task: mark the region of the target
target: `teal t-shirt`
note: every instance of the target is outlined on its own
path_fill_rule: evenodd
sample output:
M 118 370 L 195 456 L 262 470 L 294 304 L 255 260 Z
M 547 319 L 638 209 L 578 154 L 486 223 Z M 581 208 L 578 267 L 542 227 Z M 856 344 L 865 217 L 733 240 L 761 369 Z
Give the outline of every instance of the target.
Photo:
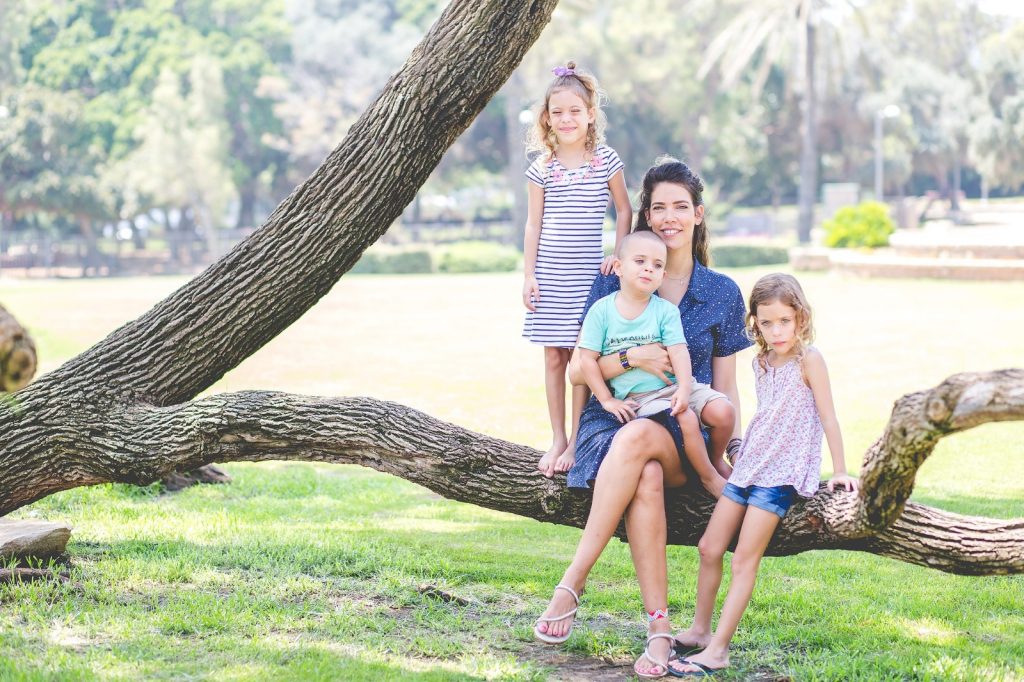
M 658 296 L 651 296 L 648 305 L 637 318 L 630 320 L 623 317 L 618 311 L 615 305 L 616 292 L 602 298 L 591 306 L 582 324 L 579 346 L 603 355 L 615 354 L 620 350 L 653 343 L 660 343 L 667 347 L 686 342 L 678 307 Z M 657 376 L 638 369 L 633 369 L 610 380 L 610 387 L 616 399 L 624 399 L 628 394 L 659 389 L 666 385 Z

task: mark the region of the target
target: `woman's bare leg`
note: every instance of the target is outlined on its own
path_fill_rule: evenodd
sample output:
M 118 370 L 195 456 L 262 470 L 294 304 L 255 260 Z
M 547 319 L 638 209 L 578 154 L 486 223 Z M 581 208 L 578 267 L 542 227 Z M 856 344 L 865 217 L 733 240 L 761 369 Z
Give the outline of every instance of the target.
M 642 470 L 636 493 L 625 513 L 625 523 L 631 553 L 639 584 L 645 611 L 649 614 L 660 609 L 667 610 L 667 560 L 666 556 L 667 528 L 664 500 L 664 472 L 658 461 L 648 461 Z M 658 639 L 651 642 L 649 649 L 657 661 L 666 661 L 670 652 L 670 642 L 666 639 Z M 634 668 L 638 673 L 656 674 L 662 670 L 661 665 L 642 656 L 636 662 Z M 671 632 L 670 619 L 666 617 L 650 622 L 647 633 Z
M 599 469 L 595 483 L 591 511 L 572 562 L 560 582 L 579 592 L 582 588 L 590 571 L 613 534 L 625 510 L 636 494 L 641 473 L 648 461 L 656 461 L 662 466 L 664 482 L 670 486 L 682 485 L 686 480 L 672 438 L 664 427 L 647 419 L 637 419 L 622 427 L 613 440 L 609 451 Z M 570 611 L 574 605 L 571 595 L 558 589 L 543 616 L 549 617 Z M 540 631 L 556 637 L 568 631 L 573 619 L 567 618 L 560 621 L 539 625 Z
M 565 400 L 566 370 L 571 354 L 571 350 L 555 347 L 544 347 L 545 369 L 545 386 L 547 403 L 552 433 L 552 446 L 541 458 L 538 463 L 538 469 L 548 478 L 553 477 L 556 458 L 560 456 L 568 444 L 565 427 Z

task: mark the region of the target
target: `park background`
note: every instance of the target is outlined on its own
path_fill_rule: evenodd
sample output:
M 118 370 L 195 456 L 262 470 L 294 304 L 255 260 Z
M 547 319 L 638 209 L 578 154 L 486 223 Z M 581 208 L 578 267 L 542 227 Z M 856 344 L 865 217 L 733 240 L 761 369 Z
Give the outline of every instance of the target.
M 579 629 L 564 652 L 532 644 L 529 631 L 574 547 L 578 532 L 449 502 L 403 481 L 357 468 L 306 464 L 234 465 L 234 483 L 163 496 L 159 487 L 104 486 L 54 495 L 16 514 L 71 521 L 72 583 L 0 587 L 0 676 L 16 679 L 166 678 L 263 679 L 520 679 L 621 677 L 641 644 L 638 598 L 626 547 L 614 542 L 592 576 Z M 431 2 L 235 2 L 5 3 L 0 41 L 0 268 L 0 300 L 36 337 L 43 373 L 97 341 L 181 285 L 182 276 L 67 280 L 66 275 L 190 273 L 248 232 L 321 161 L 404 58 L 442 6 Z M 321 395 L 371 395 L 400 402 L 478 431 L 540 447 L 545 435 L 540 354 L 519 340 L 518 274 L 451 274 L 486 261 L 508 267 L 523 167 L 521 114 L 548 80 L 550 67 L 571 57 L 598 73 L 609 96 L 609 141 L 624 157 L 631 191 L 655 155 L 668 152 L 689 160 L 706 176 L 715 242 L 786 248 L 796 243 L 804 83 L 783 3 L 580 2 L 565 2 L 523 65 L 448 155 L 379 251 L 378 263 L 402 261 L 392 255 L 428 251 L 431 274 L 348 276 L 309 314 L 210 390 L 270 389 Z M 1021 238 L 1015 195 L 1024 173 L 1024 32 L 1020 20 L 983 11 L 973 2 L 822 3 L 817 25 L 818 180 L 872 187 L 876 117 L 892 105 L 900 111 L 883 122 L 885 195 L 933 204 L 915 233 L 971 234 L 974 215 L 1000 213 L 998 236 Z M 741 630 L 734 657 L 738 679 L 1018 679 L 1024 677 L 1020 578 L 958 578 L 865 555 L 821 552 L 767 561 L 758 599 Z M 816 273 L 801 276 L 818 313 L 819 344 L 829 359 L 851 467 L 880 433 L 893 400 L 959 372 L 1020 365 L 1022 283 L 863 279 Z M 1024 516 L 1024 453 L 1013 425 L 992 425 L 945 440 L 919 474 L 914 500 L 962 513 L 1015 519 Z M 754 9 L 781 39 L 751 52 L 735 83 L 725 86 L 723 61 L 696 78 L 715 39 Z M 693 548 L 670 548 L 673 611 L 680 626 L 692 604 L 696 560 Z M 765 267 L 726 269 L 746 293 Z M 744 354 L 739 365 L 745 412 L 755 406 Z M 441 602 L 419 591 L 426 582 L 469 602 Z

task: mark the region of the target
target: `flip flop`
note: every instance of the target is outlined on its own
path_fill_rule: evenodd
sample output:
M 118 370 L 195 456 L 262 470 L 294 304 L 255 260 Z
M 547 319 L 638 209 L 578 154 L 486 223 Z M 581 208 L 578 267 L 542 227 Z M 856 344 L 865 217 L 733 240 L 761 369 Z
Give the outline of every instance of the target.
M 636 669 L 636 662 L 634 665 L 634 674 L 643 679 L 658 679 L 667 675 L 670 671 L 668 664 L 677 657 L 674 651 L 671 648 L 668 658 L 663 662 L 657 660 L 649 651 L 649 646 L 653 640 L 661 638 L 666 638 L 674 641 L 674 637 L 669 633 L 655 633 L 647 637 L 643 654 L 653 665 L 662 669 L 662 673 L 642 673 Z
M 725 668 L 713 668 L 700 663 L 684 658 L 680 658 L 679 662 L 685 665 L 690 665 L 695 666 L 700 669 L 696 671 L 678 671 L 672 668 L 668 668 L 668 673 L 675 677 L 696 677 L 703 678 L 712 677 Z
M 575 600 L 576 606 L 570 611 L 560 615 L 551 617 L 541 617 L 536 620 L 534 631 L 534 637 L 538 640 L 550 644 L 561 644 L 568 640 L 572 632 L 575 620 L 571 623 L 568 631 L 562 636 L 553 636 L 539 630 L 538 628 L 539 624 L 555 622 L 574 616 L 578 610 L 579 600 L 579 595 L 571 588 L 562 584 L 558 584 L 555 589 L 567 591 Z

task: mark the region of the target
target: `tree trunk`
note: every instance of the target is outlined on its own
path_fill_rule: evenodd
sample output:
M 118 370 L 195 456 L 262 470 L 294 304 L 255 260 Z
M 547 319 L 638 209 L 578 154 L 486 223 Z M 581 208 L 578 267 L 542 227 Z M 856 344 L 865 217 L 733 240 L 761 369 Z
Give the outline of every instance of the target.
M 450 498 L 556 523 L 583 526 L 591 497 L 544 477 L 535 469 L 536 451 L 442 422 L 408 407 L 367 398 L 316 398 L 268 392 L 245 392 L 192 399 L 306 312 L 386 229 L 407 205 L 449 145 L 463 131 L 514 68 L 548 20 L 556 0 L 457 0 L 451 4 L 379 97 L 320 168 L 275 210 L 263 227 L 204 272 L 143 315 L 0 404 L 0 515 L 59 491 L 109 481 L 145 484 L 171 472 L 226 461 L 299 460 L 360 464 L 409 479 Z M 908 396 L 897 403 L 889 427 L 864 461 L 860 494 L 822 492 L 796 506 L 772 541 L 771 554 L 791 554 L 813 549 L 856 549 L 960 574 L 1024 573 L 1024 522 L 969 518 L 907 503 L 917 470 L 942 436 L 989 421 L 1024 418 L 1024 369 L 953 377 L 932 390 Z M 695 545 L 707 522 L 714 501 L 693 486 L 669 494 L 669 542 Z
M 806 19 L 804 66 L 804 91 L 802 105 L 803 118 L 801 128 L 800 177 L 798 196 L 799 207 L 798 226 L 798 241 L 805 244 L 810 242 L 810 235 L 814 222 L 814 210 L 817 194 L 817 128 L 815 74 L 815 30 L 811 19 Z

